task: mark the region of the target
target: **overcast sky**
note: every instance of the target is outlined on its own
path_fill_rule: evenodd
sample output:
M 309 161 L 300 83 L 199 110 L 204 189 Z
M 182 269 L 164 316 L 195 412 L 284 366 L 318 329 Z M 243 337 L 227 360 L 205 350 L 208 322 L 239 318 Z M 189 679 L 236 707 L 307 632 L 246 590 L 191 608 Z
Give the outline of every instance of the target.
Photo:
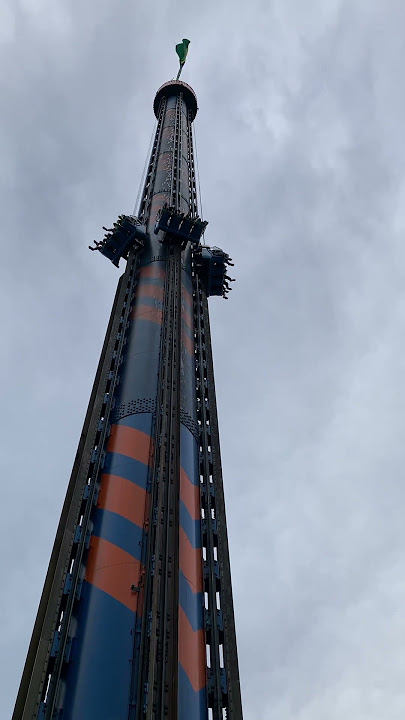
M 211 311 L 243 700 L 245 720 L 403 720 L 405 713 L 405 302 L 405 8 L 403 0 L 155 0 L 0 0 L 0 182 L 2 351 L 0 357 L 2 385 L 1 470 L 0 719 L 10 718 L 119 273 L 105 258 L 86 249 L 121 212 L 132 212 L 154 123 L 152 104 L 156 89 L 178 71 L 174 45 L 186 36 L 192 42 L 182 78 L 196 90 L 200 106 L 196 127 L 204 217 L 209 221 L 206 242 L 223 248 L 234 257 L 236 282 L 229 303 L 213 297 Z

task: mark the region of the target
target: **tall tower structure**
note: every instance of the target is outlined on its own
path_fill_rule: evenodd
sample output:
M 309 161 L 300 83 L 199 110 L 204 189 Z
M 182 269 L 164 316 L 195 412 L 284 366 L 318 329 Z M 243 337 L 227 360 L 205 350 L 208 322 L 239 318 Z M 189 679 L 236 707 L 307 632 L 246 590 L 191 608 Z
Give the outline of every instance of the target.
M 227 294 L 229 256 L 218 248 L 210 248 L 201 242 L 206 223 L 198 215 L 192 124 L 197 112 L 197 99 L 191 87 L 180 81 L 171 81 L 160 87 L 153 102 L 157 125 L 137 216 L 121 216 L 94 247 L 117 266 L 123 257 L 127 266 L 119 282 L 49 565 L 12 720 L 242 720 L 242 714 L 211 343 L 207 297 Z

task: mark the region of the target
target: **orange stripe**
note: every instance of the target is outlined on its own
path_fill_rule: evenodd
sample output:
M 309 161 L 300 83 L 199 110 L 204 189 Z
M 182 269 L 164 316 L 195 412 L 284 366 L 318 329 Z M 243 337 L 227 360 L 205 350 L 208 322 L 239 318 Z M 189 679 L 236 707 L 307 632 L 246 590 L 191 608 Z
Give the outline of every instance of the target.
M 201 548 L 194 549 L 181 525 L 179 528 L 179 566 L 192 588 L 193 592 L 202 592 L 203 588 L 202 573 L 202 559 Z
M 182 292 L 183 296 L 186 301 L 190 306 L 191 309 L 193 306 L 193 298 L 192 296 L 187 289 L 183 286 L 182 288 Z
M 187 675 L 196 693 L 206 686 L 206 671 L 205 667 L 206 663 L 205 643 L 204 632 L 202 629 L 194 631 L 183 609 L 179 605 L 179 661 Z
M 164 279 L 166 274 L 164 269 L 159 266 L 156 266 L 153 262 L 153 264 L 146 266 L 142 267 L 139 272 L 139 278 L 155 278 L 153 279 L 159 278 Z
M 198 485 L 194 485 L 190 480 L 188 476 L 182 468 L 180 470 L 180 496 L 194 521 L 200 518 L 200 489 Z
M 161 170 L 165 170 L 170 172 L 172 165 L 173 150 L 167 150 L 159 155 L 157 166 L 157 171 Z M 174 127 L 170 126 L 165 128 L 166 132 L 167 130 L 171 131 L 168 136 L 174 136 Z M 164 136 L 164 130 L 163 133 Z
M 107 449 L 110 452 L 120 453 L 145 464 L 151 464 L 153 452 L 153 441 L 150 436 L 143 432 L 124 425 L 112 425 L 111 433 Z
M 101 480 L 101 488 L 98 499 L 98 507 L 114 512 L 140 527 L 144 526 L 146 500 L 147 494 L 145 490 L 134 483 L 126 479 L 116 475 L 108 474 L 103 474 Z
M 164 297 L 164 288 L 157 285 L 152 285 L 142 284 L 137 286 L 136 298 L 146 297 L 150 297 L 162 301 Z
M 139 303 L 135 308 L 132 313 L 132 319 L 139 317 L 145 320 L 149 320 L 158 324 L 161 324 L 163 319 L 163 311 L 159 309 Z
M 174 135 L 174 126 L 172 125 L 164 128 L 163 127 L 162 136 L 162 140 L 172 139 L 173 139 Z
M 188 351 L 190 355 L 194 355 L 194 344 L 193 342 L 187 334 L 187 333 L 183 332 L 182 335 L 182 342 L 187 351 Z
M 186 309 L 188 308 L 183 307 L 182 310 L 182 318 L 189 328 L 191 330 L 193 330 L 193 317 L 191 313 Z
M 138 593 L 131 591 L 131 584 L 138 585 L 140 576 L 141 564 L 138 560 L 120 548 L 106 540 L 93 536 L 91 542 L 86 569 L 85 579 L 90 583 L 108 594 L 127 607 L 132 611 L 136 613 L 138 602 Z

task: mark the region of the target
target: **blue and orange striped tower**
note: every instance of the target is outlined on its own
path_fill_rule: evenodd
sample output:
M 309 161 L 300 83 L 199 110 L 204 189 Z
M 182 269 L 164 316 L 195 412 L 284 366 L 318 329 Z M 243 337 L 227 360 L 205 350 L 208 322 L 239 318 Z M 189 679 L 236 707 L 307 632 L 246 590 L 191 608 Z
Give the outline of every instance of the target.
M 120 279 L 49 566 L 12 720 L 242 720 L 241 704 L 207 299 L 209 295 L 227 295 L 229 255 L 201 243 L 206 224 L 198 215 L 192 125 L 198 109 L 194 91 L 184 82 L 170 81 L 160 88 L 153 103 L 157 124 L 138 214 L 121 216 L 95 248 L 117 265 L 123 257 L 127 268 Z

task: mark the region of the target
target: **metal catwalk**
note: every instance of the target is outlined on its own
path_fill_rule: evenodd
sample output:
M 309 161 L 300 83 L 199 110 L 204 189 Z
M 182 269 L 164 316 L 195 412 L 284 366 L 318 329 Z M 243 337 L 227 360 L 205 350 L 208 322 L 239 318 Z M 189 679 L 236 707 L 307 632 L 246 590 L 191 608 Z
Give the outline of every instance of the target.
M 241 702 L 207 297 L 227 294 L 229 256 L 218 248 L 210 248 L 200 243 L 206 224 L 198 215 L 192 124 L 198 108 L 194 91 L 183 82 L 171 81 L 160 88 L 153 103 L 157 124 L 138 215 L 121 216 L 94 247 L 118 266 L 121 257 L 128 263 L 119 283 L 45 582 L 12 720 L 242 720 Z

